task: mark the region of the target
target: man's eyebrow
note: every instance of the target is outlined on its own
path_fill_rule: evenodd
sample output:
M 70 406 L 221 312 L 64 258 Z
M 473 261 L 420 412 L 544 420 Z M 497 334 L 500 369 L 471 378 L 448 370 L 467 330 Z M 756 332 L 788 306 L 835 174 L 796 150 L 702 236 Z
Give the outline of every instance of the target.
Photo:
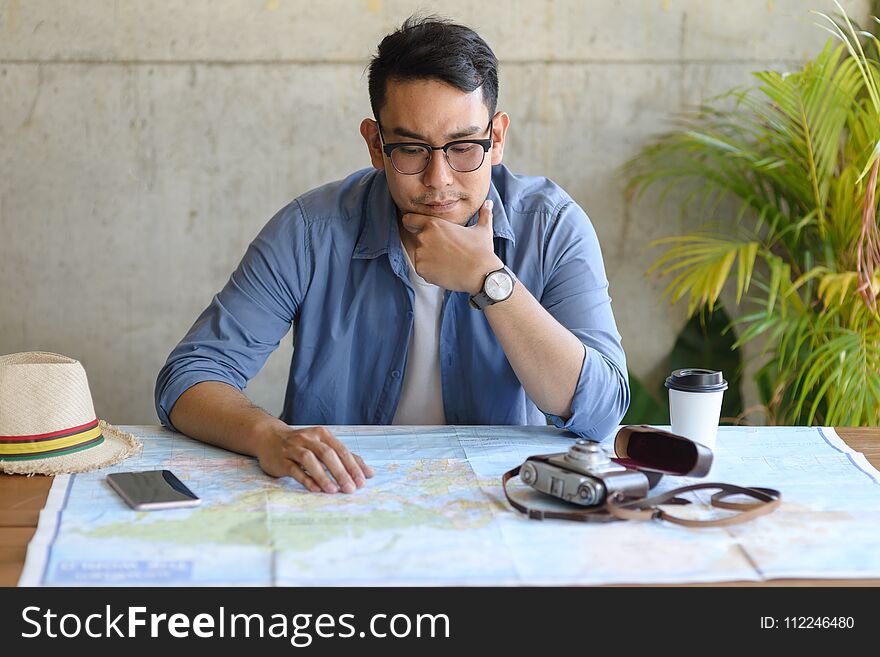
M 467 138 L 482 131 L 486 127 L 470 126 L 458 130 L 445 136 L 447 140 L 454 140 Z M 401 137 L 415 139 L 425 142 L 429 141 L 426 136 L 402 127 L 395 127 L 391 133 Z

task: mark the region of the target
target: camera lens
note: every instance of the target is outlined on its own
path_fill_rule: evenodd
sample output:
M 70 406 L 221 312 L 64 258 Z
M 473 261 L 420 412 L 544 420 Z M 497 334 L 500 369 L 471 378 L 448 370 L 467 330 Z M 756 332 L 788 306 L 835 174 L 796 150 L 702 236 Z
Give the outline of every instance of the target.
M 576 461 L 585 465 L 594 466 L 598 466 L 609 462 L 608 456 L 597 443 L 584 440 L 578 440 L 575 444 L 570 447 L 566 455 L 566 459 L 572 461 Z
M 581 504 L 593 506 L 601 503 L 604 496 L 604 486 L 600 483 L 590 480 L 585 480 L 578 488 L 577 492 L 579 500 Z

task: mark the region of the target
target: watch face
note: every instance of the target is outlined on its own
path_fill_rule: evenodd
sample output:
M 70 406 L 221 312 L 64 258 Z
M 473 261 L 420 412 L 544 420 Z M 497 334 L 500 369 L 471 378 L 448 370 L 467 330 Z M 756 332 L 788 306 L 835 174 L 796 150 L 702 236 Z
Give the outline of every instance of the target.
M 510 276 L 506 272 L 500 271 L 491 273 L 486 279 L 484 285 L 485 293 L 494 301 L 498 301 L 506 299 L 512 292 L 513 282 Z

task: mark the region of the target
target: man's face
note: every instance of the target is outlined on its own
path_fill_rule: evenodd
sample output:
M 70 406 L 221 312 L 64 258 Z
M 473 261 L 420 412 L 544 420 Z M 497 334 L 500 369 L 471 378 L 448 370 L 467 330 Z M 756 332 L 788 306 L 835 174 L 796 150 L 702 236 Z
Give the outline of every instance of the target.
M 451 168 L 442 151 L 435 150 L 426 169 L 420 173 L 409 175 L 399 173 L 382 150 L 376 122 L 366 118 L 361 126 L 361 132 L 368 144 L 373 166 L 385 170 L 391 195 L 402 214 L 411 213 L 434 216 L 462 225 L 476 212 L 488 194 L 492 165 L 501 163 L 504 137 L 509 120 L 506 114 L 498 112 L 493 119 L 492 147 L 478 169 L 463 174 Z M 489 137 L 488 111 L 480 88 L 470 93 L 463 92 L 448 84 L 434 80 L 388 81 L 386 91 L 386 101 L 379 118 L 385 143 L 420 142 L 439 147 L 451 141 L 462 139 L 485 139 Z

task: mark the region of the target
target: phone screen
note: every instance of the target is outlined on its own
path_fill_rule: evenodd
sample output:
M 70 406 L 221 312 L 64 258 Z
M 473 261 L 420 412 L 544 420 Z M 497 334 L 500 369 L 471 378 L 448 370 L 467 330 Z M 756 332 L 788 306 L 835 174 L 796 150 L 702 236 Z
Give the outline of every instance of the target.
M 156 470 L 152 471 L 114 473 L 107 475 L 108 484 L 133 508 L 137 510 L 148 510 L 198 506 L 201 500 L 188 488 L 169 470 Z

